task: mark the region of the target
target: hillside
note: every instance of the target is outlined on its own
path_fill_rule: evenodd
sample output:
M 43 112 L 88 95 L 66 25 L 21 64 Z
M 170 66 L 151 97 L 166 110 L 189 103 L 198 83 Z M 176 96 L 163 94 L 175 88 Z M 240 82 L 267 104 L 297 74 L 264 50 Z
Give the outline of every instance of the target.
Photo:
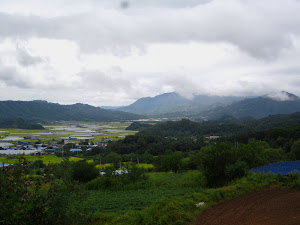
M 243 99 L 243 97 L 223 96 L 213 96 L 199 95 L 195 95 L 193 99 L 189 99 L 185 98 L 174 92 L 170 93 L 166 93 L 153 97 L 154 98 L 148 97 L 139 99 L 131 105 L 125 107 L 121 107 L 117 109 L 117 110 L 139 114 L 158 115 L 162 115 L 168 117 L 185 116 L 197 113 L 205 110 L 212 109 L 218 106 L 224 106 L 236 101 Z
M 300 98 L 294 95 L 287 92 L 281 91 L 283 92 L 276 93 L 272 95 L 267 95 L 254 98 L 245 99 L 224 107 L 218 107 L 212 110 L 210 110 L 194 115 L 194 118 L 201 120 L 204 117 L 210 119 L 210 120 L 217 119 L 225 115 L 232 116 L 236 118 L 241 118 L 250 117 L 258 119 L 271 115 L 282 114 L 288 114 L 298 112 L 300 111 Z
M 11 119 L 6 119 L 2 121 L 0 121 L 0 128 L 9 128 L 26 129 L 37 129 L 42 130 L 40 129 L 45 129 L 42 125 L 32 122 L 26 121 L 20 118 L 9 118 Z
M 156 124 L 139 132 L 139 134 L 145 134 L 158 135 L 163 137 L 168 136 L 187 136 L 210 135 L 228 135 L 237 134 L 243 132 L 263 131 L 264 130 L 276 128 L 280 128 L 298 125 L 300 124 L 300 112 L 287 115 L 274 115 L 266 117 L 261 119 L 243 120 L 238 120 L 230 117 L 224 117 L 227 118 L 231 118 L 231 122 L 223 123 L 223 120 L 204 122 L 195 122 L 185 119 L 178 121 L 174 122 L 170 121 Z
M 49 103 L 45 101 L 0 101 L 0 120 L 10 118 L 21 118 L 25 120 L 35 121 L 39 122 L 54 121 L 59 121 L 63 120 L 68 121 L 94 121 L 99 122 L 120 121 L 133 120 L 143 118 L 143 116 L 133 114 L 124 112 L 108 110 L 103 109 L 84 104 L 64 105 L 53 103 Z

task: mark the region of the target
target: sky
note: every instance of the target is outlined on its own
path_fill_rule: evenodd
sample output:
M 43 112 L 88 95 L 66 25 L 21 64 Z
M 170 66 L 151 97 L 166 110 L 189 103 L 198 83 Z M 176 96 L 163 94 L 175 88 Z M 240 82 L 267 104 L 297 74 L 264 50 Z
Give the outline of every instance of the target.
M 197 94 L 216 95 L 255 96 L 273 93 L 283 90 L 300 96 L 300 0 L 86 0 L 0 0 L 0 100 L 43 100 L 63 104 L 85 103 L 95 106 L 111 106 L 128 105 L 143 97 L 151 97 L 164 93 L 174 91 L 189 99 Z

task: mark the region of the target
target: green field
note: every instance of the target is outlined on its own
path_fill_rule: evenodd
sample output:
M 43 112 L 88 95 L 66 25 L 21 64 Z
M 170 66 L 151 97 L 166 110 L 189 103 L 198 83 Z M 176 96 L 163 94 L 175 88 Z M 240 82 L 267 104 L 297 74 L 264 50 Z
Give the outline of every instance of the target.
M 193 187 L 174 187 L 170 188 L 164 187 L 157 187 L 159 188 L 143 189 L 132 190 L 108 191 L 89 191 L 89 195 L 85 203 L 85 207 L 88 207 L 96 213 L 122 213 L 127 212 L 133 210 L 140 210 L 150 205 L 155 201 L 165 196 L 170 197 L 170 198 L 175 197 L 182 196 L 186 194 L 191 193 L 200 189 Z
M 133 210 L 140 210 L 150 205 L 155 201 L 163 197 L 172 198 L 181 196 L 202 190 L 204 187 L 203 182 L 199 181 L 199 176 L 202 177 L 202 173 L 198 171 L 189 171 L 182 173 L 163 172 L 155 173 L 148 173 L 149 179 L 145 187 L 141 189 L 138 188 L 121 190 L 105 190 L 89 191 L 89 194 L 85 203 L 93 212 L 100 213 L 124 213 Z M 186 182 L 188 178 L 189 182 Z
M 25 156 L 23 157 L 27 160 L 25 161 L 31 161 L 42 160 L 44 164 L 48 165 L 50 163 L 60 163 L 63 159 L 64 158 L 53 156 L 55 155 L 43 155 L 41 156 Z M 15 158 L 0 157 L 0 163 L 4 162 L 5 163 L 9 163 L 11 164 L 16 163 L 19 161 L 17 157 Z M 72 161 L 78 161 L 83 160 L 83 158 L 77 157 L 70 157 L 69 160 Z

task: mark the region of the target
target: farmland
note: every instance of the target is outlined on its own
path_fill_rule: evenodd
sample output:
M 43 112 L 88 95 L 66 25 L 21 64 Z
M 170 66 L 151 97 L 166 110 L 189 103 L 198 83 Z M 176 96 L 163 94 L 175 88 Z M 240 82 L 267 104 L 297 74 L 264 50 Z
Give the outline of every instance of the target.
M 127 135 L 135 134 L 135 132 L 129 131 L 125 131 L 125 128 L 131 124 L 129 123 L 107 123 L 109 122 L 102 123 L 98 122 L 92 123 L 82 122 L 70 122 L 66 123 L 61 123 L 53 125 L 44 125 L 45 130 L 38 130 L 16 129 L 1 129 L 0 134 L 10 136 L 16 137 L 20 137 L 26 142 L 33 144 L 38 141 L 47 142 L 56 141 L 63 137 L 75 136 L 76 137 L 91 137 L 92 141 L 95 142 L 102 140 L 118 140 L 123 138 Z M 74 142 L 79 142 L 78 140 Z
M 86 206 L 91 208 L 94 212 L 99 213 L 123 213 L 134 210 L 141 210 L 146 207 L 150 205 L 155 201 L 163 197 L 168 197 L 170 198 L 182 196 L 188 193 L 192 193 L 198 189 L 194 187 L 159 187 L 157 188 L 141 189 L 133 190 L 99 191 L 90 191 L 86 202 Z

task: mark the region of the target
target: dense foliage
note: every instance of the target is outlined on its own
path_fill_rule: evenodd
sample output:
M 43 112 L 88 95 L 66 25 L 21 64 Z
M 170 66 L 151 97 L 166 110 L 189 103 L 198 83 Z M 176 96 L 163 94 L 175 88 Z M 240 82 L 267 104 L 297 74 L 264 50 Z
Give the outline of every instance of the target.
M 256 120 L 257 119 L 247 120 L 237 120 L 231 117 L 230 123 L 228 122 L 228 117 L 222 117 L 225 119 L 221 120 L 213 121 L 199 123 L 184 119 L 180 121 L 170 121 L 163 123 L 159 123 L 148 128 L 140 132 L 142 134 L 147 134 L 158 135 L 164 137 L 172 136 L 177 137 L 192 136 L 215 135 L 224 135 L 228 136 L 240 133 L 253 132 L 262 131 L 270 129 L 275 129 L 293 126 L 300 123 L 300 112 L 288 115 L 281 115 L 269 116 L 265 118 Z M 223 120 L 227 119 L 226 121 Z
M 281 149 L 271 149 L 266 142 L 253 141 L 245 145 L 241 145 L 237 148 L 229 145 L 225 143 L 219 143 L 221 144 L 207 146 L 201 149 L 197 156 L 202 170 L 207 178 L 208 184 L 211 186 L 222 186 L 227 182 L 245 175 L 249 169 L 259 166 L 282 160 L 286 157 L 284 153 Z
M 140 131 L 145 129 L 151 126 L 152 126 L 152 125 L 148 123 L 138 122 L 132 122 L 134 123 L 130 123 L 132 124 L 125 129 L 125 130 L 129 130 Z
M 0 171 L 0 201 L 1 205 L 0 216 L 0 224 L 77 224 L 88 221 L 88 212 L 85 212 L 85 209 L 81 208 L 81 203 L 83 200 L 84 193 L 80 185 L 70 177 L 69 168 L 69 162 L 64 162 L 55 166 L 51 165 L 42 170 L 42 175 L 35 178 L 27 175 L 29 168 L 23 163 L 23 159 L 20 157 L 20 163 L 15 164 Z M 81 216 L 86 213 L 85 217 Z
M 99 171 L 95 168 L 93 164 L 90 164 L 85 161 L 80 161 L 72 163 L 71 167 L 72 171 L 72 178 L 75 180 L 83 182 L 87 182 L 94 179 L 99 176 Z
M 196 138 L 186 137 L 174 138 L 170 137 L 166 138 L 154 135 L 136 135 L 132 136 L 128 136 L 122 140 L 110 143 L 107 150 L 120 154 L 128 154 L 132 153 L 139 154 L 146 154 L 148 153 L 154 156 L 165 154 L 166 150 L 175 151 L 179 151 L 186 152 L 199 149 L 205 145 L 203 138 Z

